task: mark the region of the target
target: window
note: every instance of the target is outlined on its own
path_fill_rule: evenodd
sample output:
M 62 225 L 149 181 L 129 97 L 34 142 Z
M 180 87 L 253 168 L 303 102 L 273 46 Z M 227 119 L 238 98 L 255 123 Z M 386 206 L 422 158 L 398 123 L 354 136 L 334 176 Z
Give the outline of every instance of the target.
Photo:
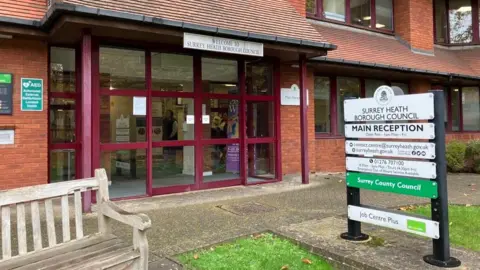
M 478 87 L 462 87 L 462 94 L 463 130 L 466 131 L 480 131 L 480 93 Z
M 351 18 L 350 23 L 354 24 L 367 27 L 371 27 L 371 19 L 372 21 L 371 13 L 370 0 L 350 0 L 350 10 Z
M 451 88 L 450 96 L 451 101 L 451 105 L 450 103 L 452 114 L 451 112 L 452 131 L 460 131 L 460 99 L 461 101 L 460 94 L 460 89 L 457 87 L 453 87 L 455 88 Z
M 387 84 L 383 81 L 377 80 L 365 80 L 365 89 L 366 97 L 368 98 L 373 97 L 376 90 L 379 87 Z
M 330 116 L 330 78 L 326 77 L 316 77 L 314 83 L 314 95 L 315 117 L 315 132 L 320 133 L 331 133 Z
M 360 98 L 360 79 L 356 78 L 342 77 L 337 77 L 337 113 L 338 117 L 337 121 L 338 125 L 337 127 L 340 134 L 344 135 L 344 100 L 349 99 L 355 99 Z
M 474 33 L 478 33 L 479 27 L 479 10 L 473 8 L 478 6 L 477 0 L 435 0 L 434 5 L 435 23 L 434 27 L 435 31 L 435 41 L 438 43 L 462 44 L 475 43 L 479 43 L 479 38 L 478 34 L 474 35 Z
M 345 1 L 343 0 L 337 1 L 339 0 L 323 0 L 323 16 L 327 19 L 335 20 L 338 21 L 345 22 Z
M 317 18 L 349 24 L 362 27 L 386 31 L 393 31 L 393 0 L 313 0 L 307 0 L 306 5 L 306 9 L 308 14 Z

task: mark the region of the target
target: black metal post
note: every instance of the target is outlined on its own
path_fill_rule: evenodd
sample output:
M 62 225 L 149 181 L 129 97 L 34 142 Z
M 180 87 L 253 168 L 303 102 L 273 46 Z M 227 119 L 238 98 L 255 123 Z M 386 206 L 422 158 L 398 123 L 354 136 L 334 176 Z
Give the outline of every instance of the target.
M 424 261 L 435 266 L 448 268 L 461 266 L 461 262 L 457 259 L 450 256 L 449 222 L 448 213 L 447 171 L 446 156 L 446 152 L 444 112 L 445 108 L 444 98 L 444 94 L 442 90 L 433 90 L 429 91 L 434 95 L 434 120 L 429 122 L 435 123 L 435 139 L 431 140 L 436 146 L 436 157 L 434 161 L 436 165 L 438 193 L 439 195 L 437 199 L 431 199 L 431 210 L 432 220 L 439 222 L 440 239 L 433 239 L 433 255 L 424 256 Z
M 369 239 L 369 236 L 361 232 L 361 222 L 356 221 L 348 219 L 347 222 L 348 232 L 340 234 L 340 238 L 351 241 L 364 241 Z M 347 193 L 347 205 L 360 206 L 361 201 L 360 200 L 360 188 L 348 187 L 348 185 L 346 189 Z M 356 141 L 359 139 L 353 138 L 348 138 L 348 140 Z M 345 155 L 346 158 L 350 155 Z M 354 99 L 353 97 L 349 99 Z M 347 122 L 344 123 L 347 124 Z M 348 173 L 348 171 L 345 172 Z

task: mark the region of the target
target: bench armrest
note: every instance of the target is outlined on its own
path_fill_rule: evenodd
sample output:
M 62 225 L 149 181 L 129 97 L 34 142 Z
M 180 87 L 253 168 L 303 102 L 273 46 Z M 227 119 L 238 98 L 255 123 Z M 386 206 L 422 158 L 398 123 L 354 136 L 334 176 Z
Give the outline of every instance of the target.
M 136 214 L 128 212 L 122 209 L 114 203 L 110 201 L 101 202 L 98 208 L 98 214 L 103 215 L 120 222 L 131 226 L 136 229 L 143 231 L 151 227 L 151 220 L 147 215 L 143 214 Z

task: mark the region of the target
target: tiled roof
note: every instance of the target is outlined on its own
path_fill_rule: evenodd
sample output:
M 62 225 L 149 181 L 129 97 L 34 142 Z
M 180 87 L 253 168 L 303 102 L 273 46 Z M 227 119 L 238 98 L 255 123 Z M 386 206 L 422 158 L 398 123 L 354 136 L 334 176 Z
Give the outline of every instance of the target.
M 47 7 L 47 0 L 16 0 L 14 1 L 0 1 L 1 6 L 0 11 L 0 16 L 12 17 L 16 18 L 25 19 L 41 19 L 45 14 Z
M 394 37 L 375 33 L 366 33 L 362 31 L 350 30 L 324 25 L 313 25 L 321 35 L 332 43 L 337 45 L 337 49 L 329 52 L 326 58 L 328 60 L 336 60 L 343 59 L 350 62 L 355 61 L 382 66 L 392 66 L 437 73 L 460 74 L 470 76 L 480 77 L 480 67 L 475 71 L 458 56 L 459 51 L 438 48 L 434 48 L 434 55 L 426 55 L 412 52 L 411 49 Z
M 195 24 L 215 27 L 233 30 L 305 40 L 316 42 L 326 42 L 306 20 L 295 9 L 287 0 L 244 0 L 240 1 L 236 0 L 63 0 L 64 3 L 72 4 L 94 8 L 124 12 Z

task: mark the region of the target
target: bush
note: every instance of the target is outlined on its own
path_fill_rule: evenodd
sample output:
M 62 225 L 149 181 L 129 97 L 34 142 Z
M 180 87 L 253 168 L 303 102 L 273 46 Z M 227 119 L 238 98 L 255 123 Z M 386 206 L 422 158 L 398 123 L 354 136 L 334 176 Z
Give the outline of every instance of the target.
M 472 140 L 466 145 L 465 160 L 466 170 L 470 172 L 480 173 L 480 140 Z
M 446 147 L 446 151 L 447 167 L 450 172 L 460 172 L 464 170 L 465 164 L 465 159 L 466 147 L 467 149 L 466 143 L 459 141 L 453 141 L 449 143 L 448 143 Z

